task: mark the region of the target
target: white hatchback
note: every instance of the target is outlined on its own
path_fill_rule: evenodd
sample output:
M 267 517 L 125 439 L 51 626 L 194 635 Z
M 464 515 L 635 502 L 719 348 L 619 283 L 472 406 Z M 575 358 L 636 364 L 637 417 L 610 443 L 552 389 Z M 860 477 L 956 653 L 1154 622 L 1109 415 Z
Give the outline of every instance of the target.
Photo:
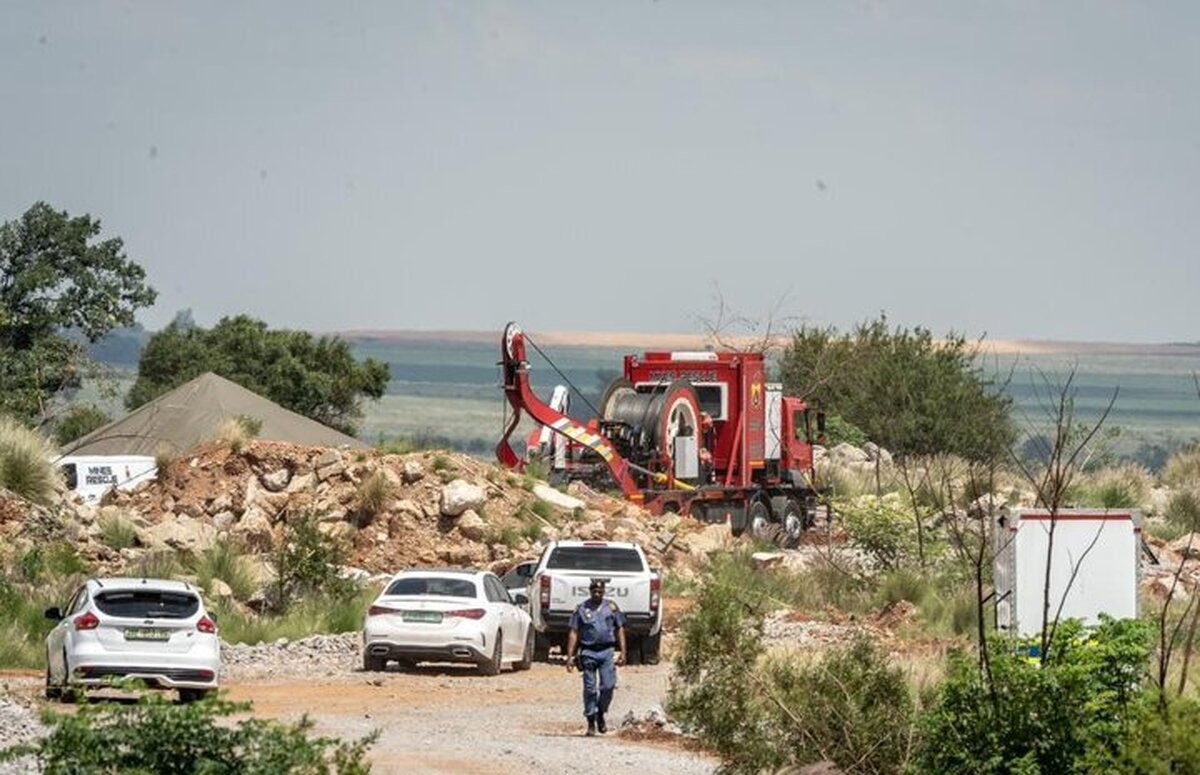
M 515 670 L 529 670 L 533 656 L 533 631 L 530 616 L 515 604 L 497 577 L 492 573 L 472 570 L 410 570 L 395 575 L 369 609 L 363 632 L 363 668 L 368 671 L 381 671 L 391 659 L 405 667 L 420 662 L 462 662 L 475 664 L 483 674 L 498 674 L 504 664 L 511 664 Z
M 89 580 L 76 590 L 65 609 L 49 608 L 44 614 L 58 623 L 47 637 L 46 697 L 56 698 L 87 687 L 104 685 L 116 679 L 135 678 L 155 687 L 178 690 L 182 702 L 197 700 L 217 687 L 220 668 L 220 646 L 214 617 L 208 613 L 197 590 L 184 582 L 154 579 L 107 578 Z

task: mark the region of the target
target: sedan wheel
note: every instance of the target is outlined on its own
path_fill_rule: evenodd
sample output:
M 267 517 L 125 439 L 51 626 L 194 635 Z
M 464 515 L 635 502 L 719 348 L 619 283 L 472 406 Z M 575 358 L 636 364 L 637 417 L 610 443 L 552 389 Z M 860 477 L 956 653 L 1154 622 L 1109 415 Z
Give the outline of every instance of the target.
M 531 624 L 527 629 L 527 634 L 522 658 L 513 664 L 514 670 L 521 671 L 528 670 L 531 668 L 534 656 L 534 629 Z
M 479 665 L 480 674 L 492 676 L 497 675 L 501 672 L 502 664 L 502 634 L 498 631 L 495 636 L 495 644 L 493 650 L 491 659 L 485 661 Z

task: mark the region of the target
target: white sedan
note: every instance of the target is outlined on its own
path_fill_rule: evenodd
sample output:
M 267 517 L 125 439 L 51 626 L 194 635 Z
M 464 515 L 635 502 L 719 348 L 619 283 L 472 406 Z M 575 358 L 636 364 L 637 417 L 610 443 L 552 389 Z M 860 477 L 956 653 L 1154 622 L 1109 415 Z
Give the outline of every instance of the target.
M 220 647 L 214 616 L 208 613 L 196 589 L 184 582 L 152 579 L 107 578 L 89 580 L 76 590 L 65 609 L 49 608 L 44 615 L 57 623 L 47 637 L 46 695 L 51 698 L 63 696 L 88 686 L 101 686 L 114 679 L 135 678 L 160 688 L 177 689 L 182 702 L 197 700 L 217 687 L 220 668 Z
M 422 662 L 451 662 L 474 663 L 483 674 L 495 675 L 508 663 L 516 670 L 528 670 L 532 663 L 534 633 L 529 615 L 515 604 L 497 577 L 493 573 L 471 570 L 410 570 L 395 575 L 369 609 L 363 636 L 363 668 L 368 671 L 382 671 L 390 659 L 404 666 Z

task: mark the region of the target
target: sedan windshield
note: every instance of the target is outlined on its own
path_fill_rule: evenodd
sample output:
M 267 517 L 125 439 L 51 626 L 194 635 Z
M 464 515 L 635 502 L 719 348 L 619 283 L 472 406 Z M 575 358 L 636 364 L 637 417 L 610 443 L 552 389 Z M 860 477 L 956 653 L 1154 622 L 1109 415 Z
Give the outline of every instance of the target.
M 199 605 L 199 599 L 189 594 L 154 590 L 107 591 L 97 595 L 95 599 L 96 605 L 103 614 L 116 617 L 151 619 L 187 619 L 197 612 Z
M 460 578 L 432 577 L 408 577 L 394 580 L 386 591 L 385 595 L 396 596 L 432 596 L 469 598 L 474 599 L 477 595 L 477 588 L 474 581 Z

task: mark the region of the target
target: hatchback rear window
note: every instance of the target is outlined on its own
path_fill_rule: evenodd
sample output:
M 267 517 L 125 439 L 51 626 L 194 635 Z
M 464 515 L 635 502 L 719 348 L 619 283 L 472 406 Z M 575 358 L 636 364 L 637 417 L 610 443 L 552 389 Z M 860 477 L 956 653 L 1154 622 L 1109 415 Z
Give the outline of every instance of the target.
M 94 599 L 100 611 L 107 615 L 117 617 L 152 619 L 186 619 L 194 615 L 199 607 L 199 599 L 191 594 L 165 591 L 147 590 L 120 590 L 99 593 Z
M 636 550 L 613 547 L 559 547 L 554 550 L 547 561 L 547 569 L 625 572 L 642 572 L 645 566 Z
M 385 594 L 397 596 L 418 596 L 425 595 L 449 597 L 476 598 L 477 594 L 477 588 L 474 581 L 464 579 L 437 577 L 409 577 L 395 580 L 388 588 Z

